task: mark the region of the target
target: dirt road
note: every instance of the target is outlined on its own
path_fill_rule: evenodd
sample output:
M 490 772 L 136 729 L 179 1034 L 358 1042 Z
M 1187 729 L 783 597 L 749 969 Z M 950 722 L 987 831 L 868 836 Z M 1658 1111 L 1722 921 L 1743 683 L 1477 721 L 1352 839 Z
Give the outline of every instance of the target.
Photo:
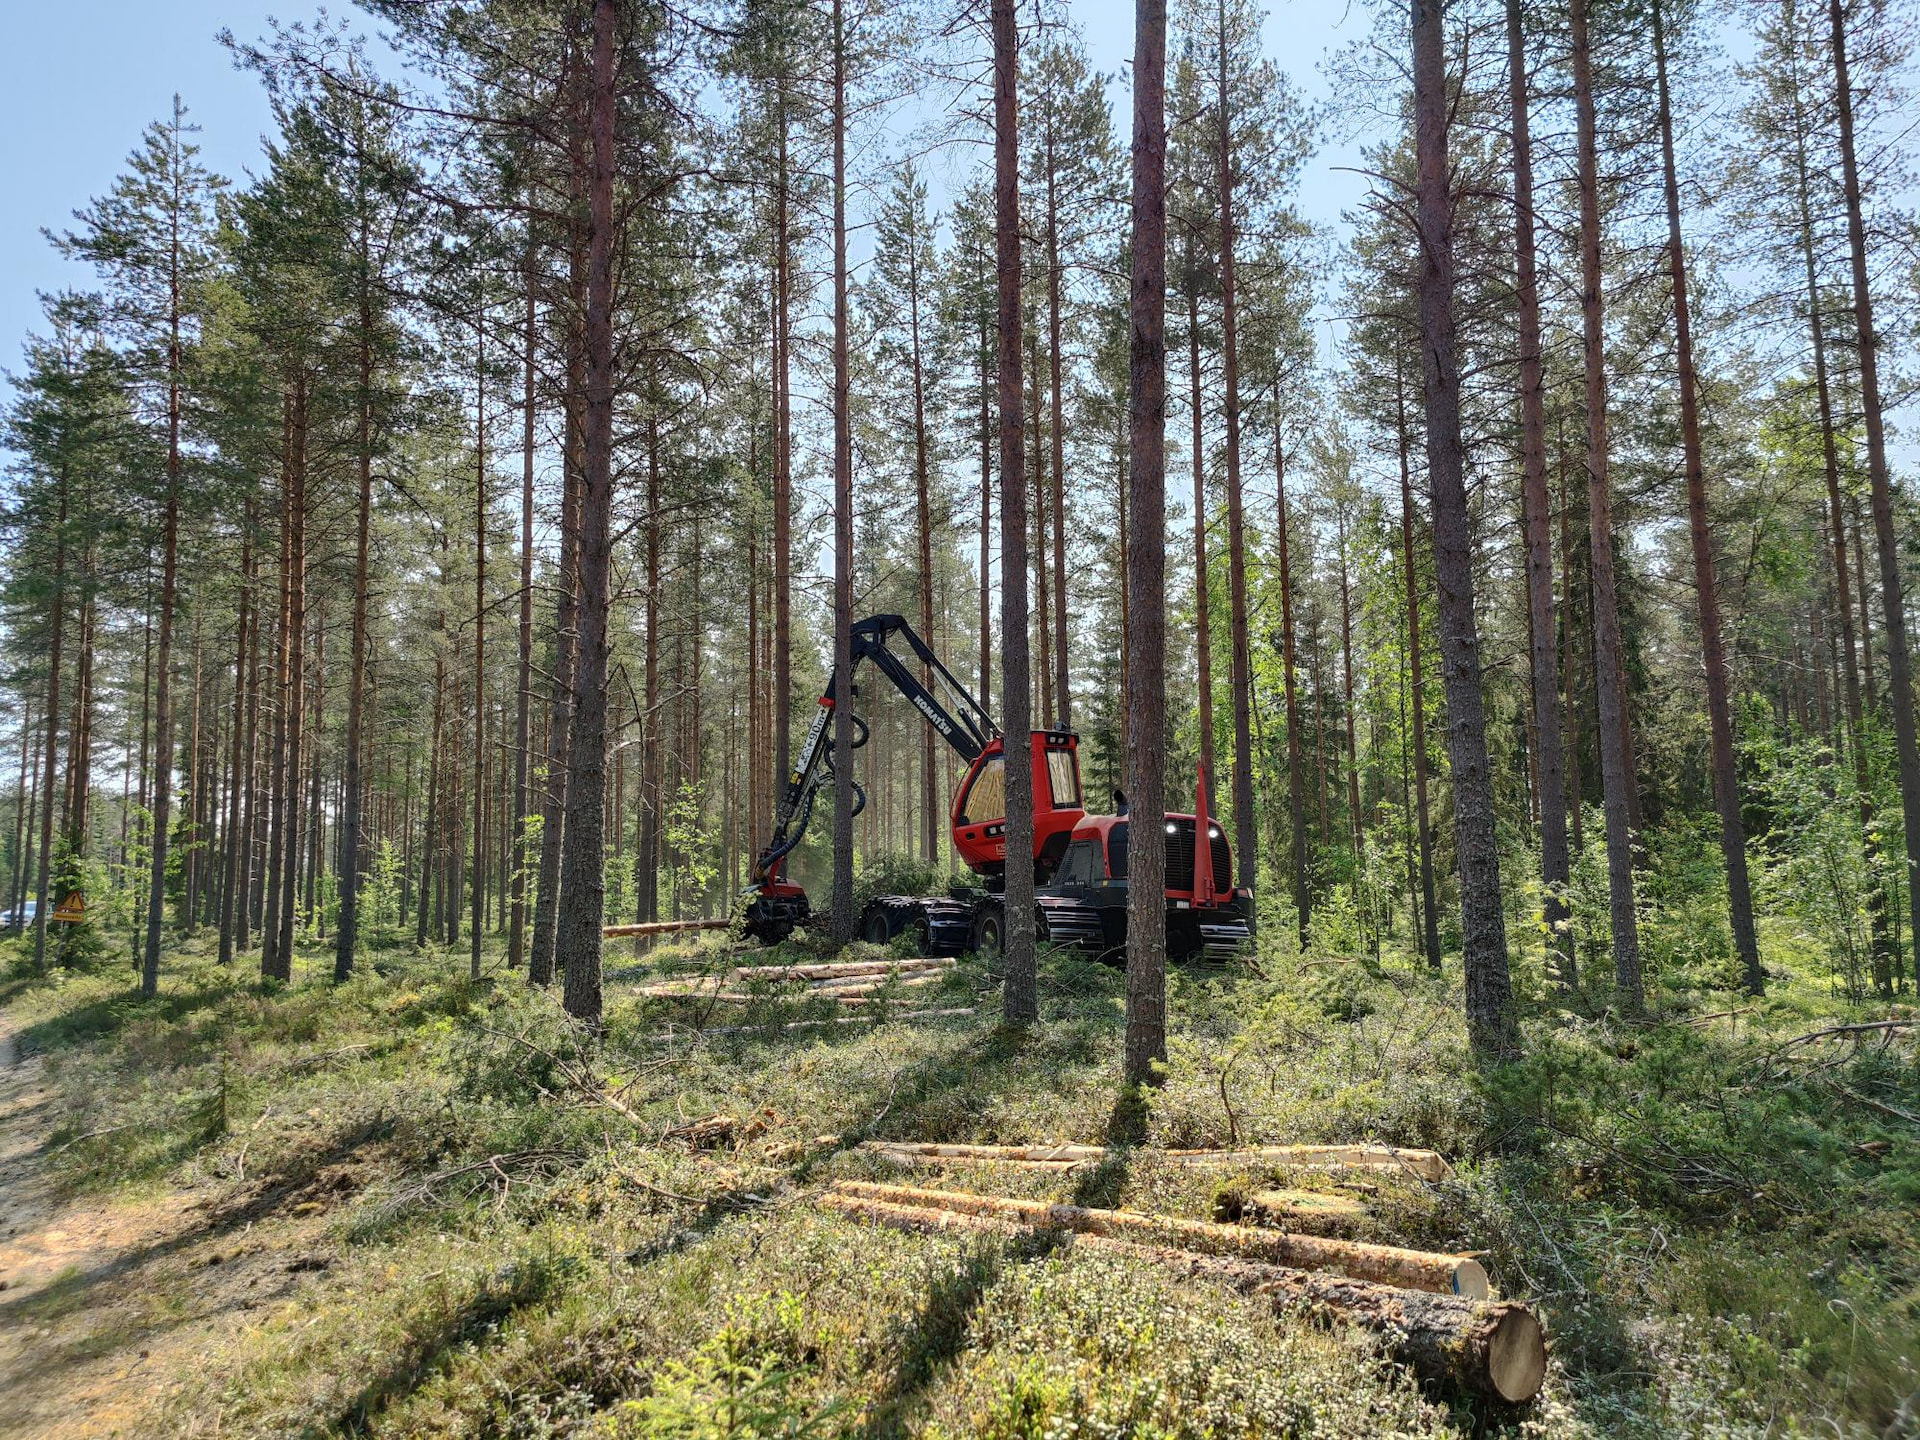
M 59 1097 L 41 1057 L 25 1052 L 18 1029 L 0 1015 L 0 1437 L 83 1437 L 157 1434 L 147 1419 L 185 1377 L 204 1372 L 200 1362 L 247 1311 L 278 1296 L 292 1281 L 278 1264 L 285 1256 L 250 1226 L 242 1233 L 209 1224 L 202 1197 L 181 1189 L 133 1200 L 62 1197 L 49 1178 L 49 1137 L 61 1119 Z

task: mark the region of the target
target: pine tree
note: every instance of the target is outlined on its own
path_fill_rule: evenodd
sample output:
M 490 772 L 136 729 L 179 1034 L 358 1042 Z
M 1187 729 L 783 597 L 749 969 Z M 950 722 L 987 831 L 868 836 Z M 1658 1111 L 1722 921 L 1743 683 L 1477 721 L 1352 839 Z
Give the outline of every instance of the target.
M 1166 1056 L 1165 776 L 1165 623 L 1164 618 L 1166 355 L 1164 323 L 1167 239 L 1166 164 L 1167 156 L 1166 89 L 1167 12 L 1165 0 L 1136 0 L 1133 78 L 1131 275 L 1128 416 L 1128 685 L 1125 783 L 1129 798 L 1128 939 L 1124 1078 L 1129 1085 L 1157 1084 Z
M 1638 1012 L 1644 1003 L 1634 872 L 1632 825 L 1634 778 L 1622 662 L 1622 643 L 1615 570 L 1602 283 L 1597 127 L 1587 0 L 1571 0 L 1571 59 L 1577 118 L 1579 221 L 1587 439 L 1588 503 L 1596 705 L 1603 790 L 1613 948 L 1617 997 L 1628 1013 Z
M 224 182 L 200 165 L 185 106 L 177 95 L 169 119 L 150 125 L 113 190 L 76 214 L 80 228 L 61 237 L 63 251 L 95 264 L 107 284 L 113 312 L 143 382 L 163 396 L 166 453 L 160 541 L 161 573 L 155 651 L 155 765 L 152 811 L 151 859 L 141 980 L 143 995 L 157 994 L 167 883 L 167 851 L 172 821 L 173 639 L 179 585 L 179 541 L 186 463 L 183 428 L 199 299 L 211 265 L 212 200 Z
M 1463 919 L 1463 946 L 1469 1030 L 1476 1051 L 1491 1058 L 1506 1055 L 1515 1045 L 1492 787 L 1488 764 L 1478 630 L 1474 607 L 1470 520 L 1464 484 L 1456 326 L 1454 314 L 1454 212 L 1448 161 L 1449 147 L 1443 18 L 1438 0 L 1411 0 L 1419 246 L 1418 286 L 1430 496 L 1432 509 Z
M 1022 243 L 1019 180 L 1019 39 L 1014 0 L 991 0 L 996 258 L 999 286 L 996 322 L 1002 583 L 1002 673 L 1005 798 L 1007 813 L 1004 871 L 1004 1019 L 1023 1025 L 1038 1018 L 1035 946 L 1034 799 L 1029 743 L 1031 731 L 1031 683 L 1028 632 L 1026 431 L 1022 390 Z

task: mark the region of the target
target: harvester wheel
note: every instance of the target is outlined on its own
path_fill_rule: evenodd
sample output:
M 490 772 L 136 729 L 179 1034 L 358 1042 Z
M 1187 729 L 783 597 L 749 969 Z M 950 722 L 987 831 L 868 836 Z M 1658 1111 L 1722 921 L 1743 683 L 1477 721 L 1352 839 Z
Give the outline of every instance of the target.
M 976 911 L 972 927 L 971 948 L 983 958 L 990 961 L 999 959 L 1004 949 L 1004 909 L 998 902 L 984 904 Z

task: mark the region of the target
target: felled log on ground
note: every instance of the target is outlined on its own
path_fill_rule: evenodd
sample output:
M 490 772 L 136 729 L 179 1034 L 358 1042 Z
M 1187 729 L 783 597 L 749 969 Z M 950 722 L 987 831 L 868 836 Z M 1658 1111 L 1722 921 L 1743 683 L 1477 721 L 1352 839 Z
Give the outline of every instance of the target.
M 869 1140 L 861 1142 L 857 1149 L 904 1166 L 950 1164 L 973 1165 L 1003 1164 L 1061 1171 L 1098 1162 L 1104 1152 L 1095 1147 L 1060 1145 L 1022 1147 Z M 822 1143 L 838 1143 L 838 1137 L 822 1137 Z M 1097 1152 L 1091 1156 L 1082 1153 L 1090 1150 Z
M 842 1015 L 784 1022 L 770 1022 L 765 1024 L 710 1027 L 703 1034 L 762 1033 L 810 1028 L 874 1023 L 869 1017 L 861 1015 Z M 895 1021 L 921 1020 L 974 1015 L 974 1006 L 891 1012 L 887 1019 Z
M 745 1003 L 766 998 L 765 996 L 724 989 L 724 982 L 715 977 L 698 985 L 666 982 L 639 987 L 634 993 L 645 998 L 684 999 L 705 999 L 736 1003 Z
M 829 962 L 737 967 L 731 974 L 740 978 L 825 980 L 845 976 L 882 975 L 895 971 L 906 973 L 950 968 L 956 963 L 953 958 L 938 956 L 865 961 Z
M 805 981 L 806 993 L 861 995 L 874 992 L 889 983 L 912 986 L 936 983 L 953 962 L 906 961 L 902 962 L 854 962 L 860 968 L 841 972 L 832 967 L 798 966 L 737 967 L 721 974 L 695 975 L 663 978 L 640 988 L 639 994 L 660 999 L 678 995 L 731 999 L 750 998 L 746 992 L 731 987 L 758 981 L 780 982 Z
M 1451 1165 L 1435 1151 L 1420 1149 L 1368 1144 L 1362 1145 L 1272 1145 L 1227 1149 L 1171 1150 L 1155 1153 L 1173 1163 L 1213 1165 L 1249 1161 L 1270 1161 L 1290 1166 L 1382 1170 L 1404 1173 L 1429 1182 L 1438 1182 L 1451 1176 Z
M 1142 1160 L 1162 1160 L 1178 1164 L 1217 1165 L 1264 1161 L 1293 1166 L 1366 1169 L 1406 1173 L 1431 1182 L 1447 1178 L 1452 1167 L 1434 1151 L 1375 1145 L 1277 1145 L 1225 1150 L 1137 1150 L 1131 1153 Z M 1045 1163 L 1065 1165 L 1098 1163 L 1108 1155 L 1105 1147 L 1073 1144 L 1016 1146 L 867 1141 L 860 1147 L 912 1163 L 920 1161 Z
M 1180 1275 L 1217 1282 L 1270 1303 L 1277 1312 L 1330 1315 L 1380 1334 L 1390 1355 L 1425 1380 L 1513 1403 L 1529 1401 L 1539 1390 L 1545 1371 L 1544 1331 L 1536 1318 L 1524 1304 L 1442 1295 L 1276 1265 L 1055 1230 L 1064 1245 L 1154 1263 Z M 819 1197 L 823 1207 L 848 1217 L 903 1230 L 930 1233 L 1018 1235 L 1033 1233 L 1034 1227 L 1003 1218 L 897 1204 L 830 1192 Z
M 1485 1269 L 1472 1257 L 1156 1215 L 930 1189 L 849 1181 L 835 1185 L 836 1192 L 860 1198 L 1011 1220 L 1036 1228 L 1058 1229 L 1252 1260 L 1308 1271 L 1330 1272 L 1390 1286 L 1479 1299 L 1489 1298 L 1491 1289 Z
M 634 938 L 686 932 L 725 930 L 731 928 L 735 921 L 724 919 L 665 921 L 615 925 L 603 927 L 603 938 Z
M 874 994 L 890 986 L 901 989 L 922 987 L 940 983 L 945 977 L 937 973 L 922 973 L 896 977 L 854 977 L 813 983 L 802 993 L 851 998 Z
M 888 983 L 917 984 L 936 983 L 944 977 L 939 970 L 921 969 L 903 970 L 893 972 L 835 976 L 812 979 L 806 982 L 810 989 L 819 991 L 875 989 Z

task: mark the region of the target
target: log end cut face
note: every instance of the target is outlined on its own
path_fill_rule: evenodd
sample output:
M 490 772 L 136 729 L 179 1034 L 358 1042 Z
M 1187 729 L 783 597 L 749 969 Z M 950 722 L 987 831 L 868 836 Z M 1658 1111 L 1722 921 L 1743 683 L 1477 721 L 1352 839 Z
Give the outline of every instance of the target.
M 1488 1356 L 1488 1378 L 1501 1399 L 1517 1405 L 1532 1400 L 1538 1392 L 1544 1379 L 1546 1360 L 1543 1328 L 1537 1318 L 1527 1309 L 1517 1306 L 1506 1306 L 1491 1339 Z
M 1452 1273 L 1452 1292 L 1466 1299 L 1481 1300 L 1490 1298 L 1492 1293 L 1489 1278 L 1485 1269 L 1478 1261 L 1471 1258 L 1460 1258 Z

